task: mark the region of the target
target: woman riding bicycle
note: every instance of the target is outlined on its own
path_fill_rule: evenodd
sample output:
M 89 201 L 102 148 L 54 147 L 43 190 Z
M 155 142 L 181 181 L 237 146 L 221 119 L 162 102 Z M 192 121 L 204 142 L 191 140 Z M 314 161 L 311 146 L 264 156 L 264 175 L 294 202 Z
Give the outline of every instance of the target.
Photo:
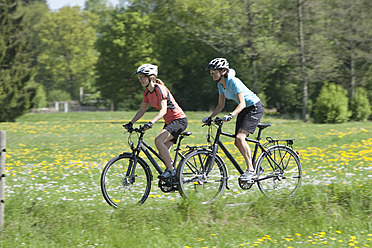
M 160 155 L 163 159 L 167 169 L 158 178 L 165 179 L 174 176 L 176 172 L 173 167 L 170 155 L 170 149 L 173 144 L 177 143 L 178 136 L 185 130 L 188 124 L 187 118 L 183 111 L 179 106 L 168 89 L 161 80 L 157 78 L 158 72 L 158 67 L 151 64 L 142 64 L 134 74 L 139 74 L 138 79 L 142 86 L 146 88 L 144 94 L 142 103 L 140 108 L 136 114 L 130 122 L 123 126 L 127 129 L 131 129 L 134 123 L 144 115 L 148 108 L 149 104 L 159 110 L 156 116 L 149 122 L 144 125 L 145 130 L 150 129 L 156 122 L 162 118 L 166 121 L 162 131 L 157 136 L 155 139 L 155 143 Z
M 222 111 L 225 105 L 226 98 L 233 100 L 238 103 L 237 107 L 228 115 L 223 117 L 223 121 L 227 122 L 237 115 L 237 118 L 235 130 L 235 145 L 243 156 L 247 165 L 247 171 L 238 178 L 242 181 L 249 181 L 256 178 L 257 176 L 254 171 L 254 166 L 253 168 L 251 151 L 245 139 L 250 133 L 253 134 L 264 112 L 264 107 L 257 95 L 247 88 L 239 78 L 235 77 L 236 73 L 234 69 L 229 68 L 229 64 L 227 60 L 223 58 L 214 58 L 207 66 L 206 70 L 209 70 L 213 79 L 217 84 L 219 92 L 218 104 L 213 112 L 210 116 L 203 119 L 204 123 L 210 122 L 213 117 L 214 117 Z

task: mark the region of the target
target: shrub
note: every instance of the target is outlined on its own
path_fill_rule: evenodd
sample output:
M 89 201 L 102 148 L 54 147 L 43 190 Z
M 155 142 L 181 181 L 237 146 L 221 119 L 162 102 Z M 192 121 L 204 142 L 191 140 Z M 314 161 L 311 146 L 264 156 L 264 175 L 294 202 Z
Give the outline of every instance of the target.
M 347 91 L 340 86 L 333 83 L 326 83 L 322 88 L 314 106 L 314 118 L 315 122 L 322 123 L 343 123 L 347 121 L 352 113 L 348 109 L 348 104 Z
M 53 90 L 49 92 L 48 96 L 48 100 L 49 102 L 56 101 L 67 101 L 71 100 L 71 96 L 70 93 L 67 92 L 62 90 L 56 89 L 58 90 Z
M 43 85 L 39 84 L 32 80 L 32 81 L 28 84 L 36 89 L 34 98 L 32 100 L 32 107 L 35 108 L 43 108 L 47 106 L 46 95 Z
M 350 117 L 354 120 L 359 121 L 364 121 L 368 119 L 371 114 L 371 106 L 368 99 L 367 92 L 364 88 L 357 88 L 355 94 L 355 96 L 351 103 L 352 117 Z

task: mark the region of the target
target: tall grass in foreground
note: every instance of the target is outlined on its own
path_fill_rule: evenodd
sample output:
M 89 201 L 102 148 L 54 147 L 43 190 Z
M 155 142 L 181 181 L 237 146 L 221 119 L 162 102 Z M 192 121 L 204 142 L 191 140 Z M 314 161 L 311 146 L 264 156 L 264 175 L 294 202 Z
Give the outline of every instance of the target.
M 274 125 L 264 131 L 264 135 L 279 138 L 295 138 L 295 149 L 299 151 L 304 172 L 303 184 L 293 198 L 282 200 L 266 199 L 255 186 L 249 191 L 242 191 L 237 184 L 236 173 L 228 162 L 230 177 L 229 188 L 217 202 L 204 206 L 193 200 L 185 201 L 176 193 L 164 193 L 157 189 L 157 179 L 153 181 L 152 192 L 145 204 L 140 206 L 121 203 L 118 209 L 113 209 L 104 202 L 99 187 L 100 174 L 104 165 L 111 157 L 129 149 L 121 125 L 129 120 L 135 113 L 121 112 L 107 113 L 33 114 L 25 115 L 15 123 L 0 123 L 0 130 L 7 130 L 7 146 L 5 222 L 1 236 L 0 247 L 318 247 L 372 247 L 371 209 L 372 123 L 347 123 L 339 125 L 325 125 L 305 124 L 299 121 L 276 119 L 265 115 L 263 121 Z M 200 121 L 207 113 L 186 113 L 189 117 L 189 129 L 194 134 L 185 140 L 185 144 L 204 144 L 206 128 L 201 128 Z M 157 132 L 161 130 L 162 124 L 157 124 L 145 137 L 151 145 Z M 239 161 L 243 161 L 234 147 L 232 140 L 226 139 L 228 147 Z M 234 123 L 224 125 L 224 131 L 233 132 Z M 147 113 L 143 119 L 143 123 L 152 117 L 153 113 Z
M 331 191 L 326 192 L 314 186 L 308 185 L 296 197 L 286 200 L 270 200 L 260 195 L 247 200 L 246 204 L 229 204 L 223 199 L 210 205 L 202 205 L 192 200 L 186 201 L 180 198 L 174 201 L 158 202 L 153 201 L 142 206 L 134 205 L 114 210 L 110 209 L 103 205 L 88 207 L 82 202 L 60 202 L 49 207 L 36 202 L 23 202 L 24 197 L 21 192 L 7 205 L 6 222 L 1 243 L 2 247 L 166 247 L 236 247 L 240 246 L 253 247 L 311 247 L 321 245 L 327 247 L 344 247 L 348 246 L 367 247 L 371 244 L 371 186 L 366 188 L 331 185 Z

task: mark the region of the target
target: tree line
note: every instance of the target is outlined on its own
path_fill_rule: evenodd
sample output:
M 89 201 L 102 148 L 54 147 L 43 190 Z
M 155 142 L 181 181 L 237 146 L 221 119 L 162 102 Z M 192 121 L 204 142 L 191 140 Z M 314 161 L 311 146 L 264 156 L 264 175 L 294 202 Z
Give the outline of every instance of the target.
M 48 102 L 57 101 L 78 100 L 82 105 L 94 104 L 118 110 L 130 110 L 137 109 L 142 99 L 143 90 L 133 74 L 137 67 L 145 62 L 159 65 L 159 76 L 170 89 L 182 108 L 187 111 L 210 110 L 216 105 L 218 91 L 209 74 L 205 69 L 209 61 L 217 57 L 225 57 L 237 72 L 237 76 L 252 90 L 258 94 L 267 109 L 273 109 L 282 114 L 297 114 L 305 121 L 313 120 L 319 122 L 342 122 L 350 119 L 365 120 L 371 116 L 372 83 L 372 2 L 368 0 L 312 0 L 207 0 L 142 0 L 120 1 L 120 5 L 112 6 L 105 0 L 87 0 L 84 8 L 67 6 L 57 10 L 51 10 L 44 0 L 0 0 L 0 121 L 12 121 L 32 108 L 46 107 Z M 86 93 L 82 99 L 80 95 L 80 88 Z M 233 109 L 233 102 L 225 107 Z M 330 113 L 339 117 L 329 117 Z

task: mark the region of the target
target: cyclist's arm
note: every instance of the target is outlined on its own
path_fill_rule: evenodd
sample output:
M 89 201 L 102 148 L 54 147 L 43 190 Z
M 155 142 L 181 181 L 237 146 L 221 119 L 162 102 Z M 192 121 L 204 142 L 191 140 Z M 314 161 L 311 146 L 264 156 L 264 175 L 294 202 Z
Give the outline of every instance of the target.
M 161 99 L 163 100 L 159 100 L 159 103 L 160 109 L 158 113 L 158 114 L 150 121 L 154 124 L 162 118 L 166 114 L 167 110 L 167 99 Z
M 144 115 L 148 108 L 149 103 L 142 102 L 140 109 L 138 111 L 131 121 L 132 125 L 133 124 L 138 120 Z
M 238 100 L 239 104 L 238 105 L 235 109 L 235 110 L 230 113 L 234 116 L 235 116 L 241 112 L 246 106 L 246 102 L 245 101 L 243 92 L 236 94 L 236 96 Z
M 215 109 L 213 113 L 209 116 L 212 118 L 219 114 L 224 108 L 226 99 L 225 96 L 226 95 L 219 95 L 218 104 Z

